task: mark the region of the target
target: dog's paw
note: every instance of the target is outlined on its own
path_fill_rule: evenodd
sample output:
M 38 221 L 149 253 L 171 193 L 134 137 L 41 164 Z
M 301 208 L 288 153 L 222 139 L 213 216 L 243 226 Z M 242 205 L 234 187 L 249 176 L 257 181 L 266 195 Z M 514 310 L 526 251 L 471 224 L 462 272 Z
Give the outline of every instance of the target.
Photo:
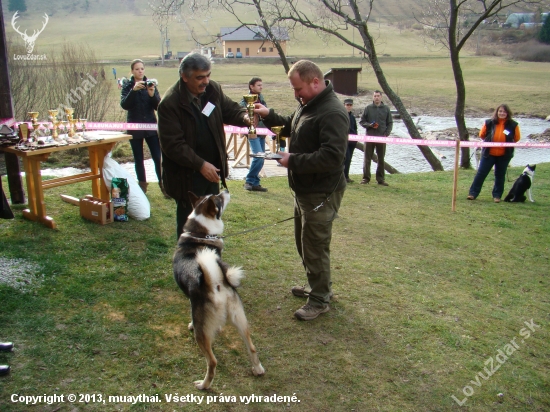
M 189 331 L 193 331 L 194 329 L 193 321 L 192 323 L 191 321 L 188 325 L 188 329 Z
M 209 388 L 210 387 L 206 387 L 204 383 L 204 380 L 199 380 L 194 382 L 195 387 L 200 390 L 208 390 Z
M 259 365 L 253 367 L 252 370 L 254 376 L 261 376 L 265 374 L 265 370 L 261 364 L 257 364 Z

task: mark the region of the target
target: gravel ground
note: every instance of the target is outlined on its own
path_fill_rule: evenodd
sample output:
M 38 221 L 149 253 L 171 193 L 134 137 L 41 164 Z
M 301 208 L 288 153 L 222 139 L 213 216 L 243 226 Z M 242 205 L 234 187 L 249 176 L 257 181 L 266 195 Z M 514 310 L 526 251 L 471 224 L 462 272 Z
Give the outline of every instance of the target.
M 40 287 L 44 280 L 45 275 L 41 273 L 42 268 L 38 265 L 22 259 L 9 259 L 0 257 L 0 284 L 6 285 L 24 293 L 32 291 Z

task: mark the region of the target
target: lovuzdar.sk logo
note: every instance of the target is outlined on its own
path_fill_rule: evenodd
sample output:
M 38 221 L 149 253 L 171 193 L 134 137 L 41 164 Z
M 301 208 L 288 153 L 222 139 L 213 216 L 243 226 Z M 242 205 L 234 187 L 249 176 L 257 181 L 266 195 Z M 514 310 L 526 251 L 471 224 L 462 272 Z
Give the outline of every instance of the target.
M 27 51 L 27 55 L 14 55 L 15 60 L 45 60 L 47 55 L 33 55 L 32 53 L 34 49 L 36 40 L 45 28 L 49 20 L 48 14 L 44 14 L 44 21 L 41 29 L 37 30 L 33 30 L 33 35 L 28 35 L 26 30 L 23 32 L 20 31 L 19 26 L 16 26 L 16 21 L 18 17 L 18 11 L 16 11 L 13 16 L 11 21 L 13 29 L 19 34 L 20 34 L 25 43 L 25 47 Z

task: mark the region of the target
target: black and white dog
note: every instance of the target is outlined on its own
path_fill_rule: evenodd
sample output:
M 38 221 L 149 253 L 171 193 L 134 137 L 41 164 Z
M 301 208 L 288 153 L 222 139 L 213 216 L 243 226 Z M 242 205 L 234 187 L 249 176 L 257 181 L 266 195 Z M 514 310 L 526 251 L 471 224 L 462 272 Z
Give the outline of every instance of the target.
M 525 202 L 526 198 L 525 194 L 526 190 L 530 201 L 530 202 L 534 202 L 532 196 L 532 192 L 531 187 L 534 176 L 536 165 L 527 165 L 521 174 L 514 183 L 510 191 L 506 197 L 505 197 L 504 201 L 509 202 Z
M 217 195 L 210 195 L 199 197 L 190 192 L 189 196 L 194 208 L 184 227 L 184 232 L 179 238 L 176 251 L 173 257 L 173 269 L 176 282 L 190 301 L 192 321 L 189 325 L 189 330 L 194 330 L 197 343 L 207 359 L 207 371 L 204 380 L 194 382 L 197 388 L 203 390 L 209 389 L 214 378 L 217 361 L 212 351 L 212 345 L 217 332 L 221 330 L 228 320 L 235 325 L 247 348 L 252 365 L 252 371 L 255 376 L 263 375 L 265 371 L 260 362 L 254 345 L 250 337 L 250 333 L 242 302 L 236 290 L 244 273 L 240 267 L 230 267 L 222 261 L 223 240 L 217 236 L 223 232 L 224 225 L 221 217 L 230 199 L 229 193 L 225 191 Z

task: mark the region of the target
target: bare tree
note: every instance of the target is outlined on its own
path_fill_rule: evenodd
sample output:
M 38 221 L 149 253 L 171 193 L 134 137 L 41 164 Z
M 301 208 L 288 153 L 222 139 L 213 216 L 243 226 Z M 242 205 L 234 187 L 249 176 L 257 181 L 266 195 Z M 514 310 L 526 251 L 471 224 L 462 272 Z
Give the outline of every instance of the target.
M 27 54 L 17 42 L 8 41 L 8 48 L 9 68 L 16 119 L 23 120 L 28 119 L 28 111 L 38 111 L 45 120 L 48 116 L 47 110 L 58 109 L 61 118 L 64 108 L 70 107 L 75 109 L 75 117 L 86 118 L 95 121 L 104 121 L 112 109 L 118 102 L 111 97 L 113 82 L 102 80 L 98 74 L 101 69 L 92 50 L 87 45 L 64 44 L 59 52 L 52 51 L 47 54 L 48 60 L 20 60 L 13 57 L 22 54 Z
M 375 40 L 369 31 L 368 22 L 374 0 L 368 0 L 364 2 L 360 0 L 307 0 L 306 3 L 311 7 L 307 10 L 294 0 L 268 0 L 270 13 L 274 13 L 273 20 L 291 22 L 335 37 L 354 48 L 364 53 L 372 67 L 379 84 L 401 116 L 411 137 L 415 139 L 422 139 L 421 135 L 401 99 L 388 83 L 378 59 L 375 44 Z M 435 172 L 443 170 L 440 160 L 436 157 L 428 146 L 417 146 Z M 344 35 L 349 29 L 358 31 L 361 43 L 350 40 Z M 359 5 L 365 5 L 365 10 L 361 12 Z
M 465 121 L 465 113 L 466 91 L 463 74 L 460 62 L 460 54 L 466 43 L 483 22 L 491 19 L 504 9 L 518 5 L 530 6 L 541 3 L 540 1 L 520 0 L 426 0 L 423 14 L 416 19 L 427 28 L 427 35 L 437 44 L 448 49 L 456 87 L 455 119 L 457 126 L 460 140 L 467 141 L 469 136 Z M 461 148 L 461 168 L 471 168 L 469 148 Z M 471 22 L 466 22 L 468 16 Z

